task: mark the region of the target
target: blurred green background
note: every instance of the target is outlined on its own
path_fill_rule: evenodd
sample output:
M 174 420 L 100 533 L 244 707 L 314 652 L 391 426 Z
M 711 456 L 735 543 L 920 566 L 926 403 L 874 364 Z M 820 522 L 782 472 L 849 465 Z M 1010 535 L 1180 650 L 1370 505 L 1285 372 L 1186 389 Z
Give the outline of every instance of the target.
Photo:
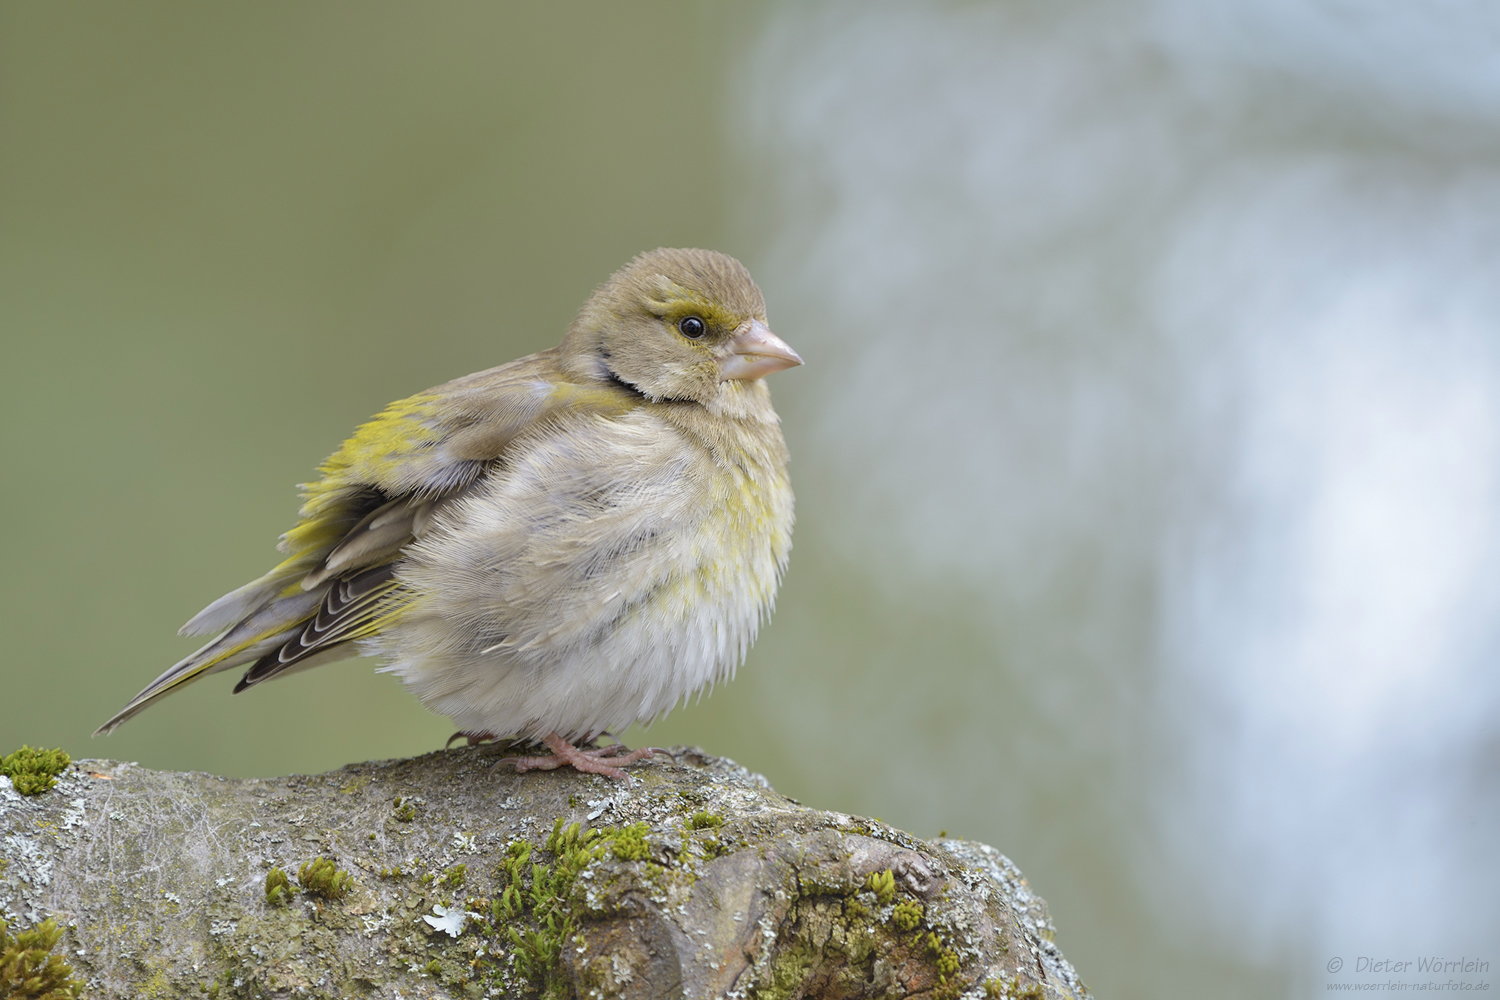
M 725 246 L 724 159 L 716 109 L 724 86 L 705 45 L 720 29 L 712 14 L 689 5 L 630 12 L 588 5 L 447 7 L 442 16 L 416 5 L 136 5 L 104 9 L 70 5 L 4 7 L 1 297 L 7 344 L 6 514 L 22 525 L 5 585 L 6 621 L 14 658 L 0 726 L 12 741 L 65 743 L 70 750 L 239 775 L 327 769 L 354 759 L 415 753 L 436 747 L 452 731 L 360 661 L 306 674 L 261 698 L 228 698 L 227 674 L 193 686 L 151 718 L 99 743 L 86 740 L 92 724 L 195 644 L 173 633 L 197 608 L 274 560 L 273 542 L 295 520 L 296 488 L 353 427 L 393 398 L 555 344 L 591 288 L 640 249 L 660 245 Z
M 636 252 L 661 245 L 710 246 L 743 258 L 765 289 L 772 325 L 809 363 L 771 380 L 791 448 L 800 519 L 779 609 L 735 681 L 626 742 L 692 743 L 735 758 L 805 803 L 990 842 L 1016 860 L 1054 909 L 1064 950 L 1100 997 L 1259 997 L 1321 993 L 1325 957 L 1495 941 L 1496 707 L 1496 557 L 1500 178 L 1495 16 L 1464 6 L 1418 21 L 1320 3 L 1024 2 L 941 4 L 0 3 L 0 312 L 6 560 L 0 741 L 236 776 L 308 772 L 439 748 L 452 730 L 362 659 L 324 667 L 230 698 L 235 672 L 203 679 L 98 742 L 88 734 L 193 644 L 174 630 L 210 600 L 265 570 L 297 507 L 295 488 L 355 425 L 395 397 L 555 344 L 590 289 Z

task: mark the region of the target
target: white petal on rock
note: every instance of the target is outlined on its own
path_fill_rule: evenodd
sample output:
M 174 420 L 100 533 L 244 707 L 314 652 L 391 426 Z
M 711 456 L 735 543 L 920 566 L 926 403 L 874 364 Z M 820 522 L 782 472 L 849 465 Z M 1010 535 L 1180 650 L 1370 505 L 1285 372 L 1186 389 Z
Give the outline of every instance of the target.
M 447 933 L 451 937 L 458 937 L 462 932 L 468 920 L 468 914 L 461 908 L 451 908 L 438 904 L 433 907 L 433 915 L 424 915 L 423 919 L 433 928 Z

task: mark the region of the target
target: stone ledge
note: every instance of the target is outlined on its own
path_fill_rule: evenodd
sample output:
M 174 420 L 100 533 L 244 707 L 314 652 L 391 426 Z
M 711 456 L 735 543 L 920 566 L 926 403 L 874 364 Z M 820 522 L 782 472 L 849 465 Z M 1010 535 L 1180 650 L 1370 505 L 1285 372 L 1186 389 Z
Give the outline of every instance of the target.
M 682 747 L 633 768 L 631 785 L 566 770 L 520 774 L 493 765 L 493 749 L 473 746 L 410 759 L 354 764 L 323 775 L 234 780 L 196 772 L 161 772 L 109 760 L 77 760 L 45 794 L 24 798 L 0 777 L 0 905 L 14 930 L 52 918 L 68 929 L 58 948 L 94 997 L 615 997 L 1087 997 L 1087 991 L 1055 945 L 1045 905 L 1007 858 L 985 845 L 951 839 L 924 841 L 874 820 L 807 808 L 775 793 L 764 779 L 725 759 Z M 267 896 L 271 871 L 285 873 L 284 890 Z

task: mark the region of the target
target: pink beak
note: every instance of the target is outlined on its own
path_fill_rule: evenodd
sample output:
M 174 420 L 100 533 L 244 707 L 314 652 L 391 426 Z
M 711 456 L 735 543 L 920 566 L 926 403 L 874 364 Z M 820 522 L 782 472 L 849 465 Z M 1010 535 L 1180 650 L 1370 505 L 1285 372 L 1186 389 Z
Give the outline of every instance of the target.
M 754 380 L 775 372 L 803 364 L 801 357 L 788 345 L 773 333 L 760 321 L 752 320 L 748 326 L 735 334 L 725 345 L 731 354 L 719 363 L 721 380 Z

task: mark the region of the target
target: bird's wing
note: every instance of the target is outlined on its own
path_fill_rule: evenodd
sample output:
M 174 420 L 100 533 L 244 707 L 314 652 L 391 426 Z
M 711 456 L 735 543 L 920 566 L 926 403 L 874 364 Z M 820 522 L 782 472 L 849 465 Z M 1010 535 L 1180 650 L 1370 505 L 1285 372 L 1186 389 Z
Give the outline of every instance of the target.
M 457 501 L 518 436 L 569 413 L 623 414 L 641 403 L 640 397 L 619 385 L 570 383 L 561 376 L 552 350 L 465 377 L 394 403 L 363 425 L 322 465 L 318 481 L 304 485 L 299 524 L 282 536 L 278 548 L 288 557 L 264 576 L 216 600 L 182 627 L 182 634 L 222 634 L 162 674 L 97 731 L 107 733 L 157 699 L 204 674 L 252 663 L 235 691 L 286 672 L 348 655 L 347 642 L 380 631 L 414 596 L 396 577 L 395 564 L 405 546 L 426 531 L 444 506 Z

